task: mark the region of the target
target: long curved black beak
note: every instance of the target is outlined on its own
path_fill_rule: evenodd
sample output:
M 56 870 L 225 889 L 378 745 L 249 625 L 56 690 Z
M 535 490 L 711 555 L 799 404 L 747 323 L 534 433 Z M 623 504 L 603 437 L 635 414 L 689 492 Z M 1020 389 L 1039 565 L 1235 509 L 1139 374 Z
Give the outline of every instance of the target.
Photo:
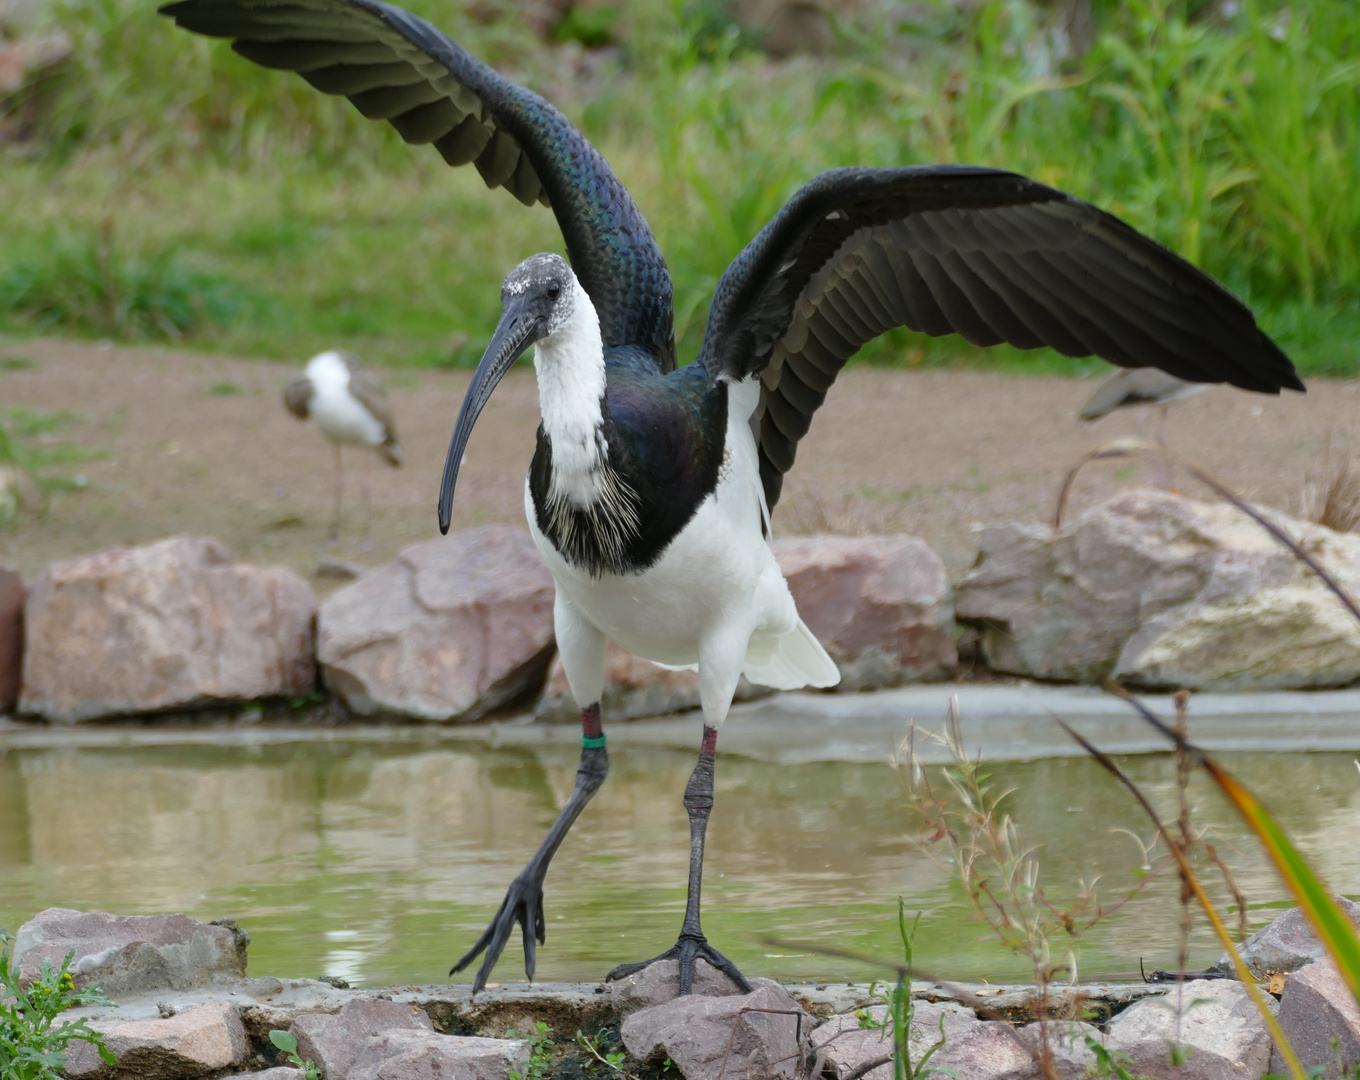
M 498 384 L 528 346 L 540 337 L 539 323 L 519 297 L 512 296 L 506 301 L 501 319 L 475 372 L 459 413 L 443 471 L 438 509 L 439 528 L 442 535 L 448 532 L 457 477 L 467 443 L 476 420 Z

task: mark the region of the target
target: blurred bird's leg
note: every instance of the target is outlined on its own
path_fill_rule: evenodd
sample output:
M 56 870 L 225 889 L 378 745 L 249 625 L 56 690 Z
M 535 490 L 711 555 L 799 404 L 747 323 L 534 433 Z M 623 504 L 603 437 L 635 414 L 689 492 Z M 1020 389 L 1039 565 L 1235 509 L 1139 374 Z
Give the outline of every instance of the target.
M 571 826 L 606 778 L 608 762 L 599 703 L 603 688 L 606 639 L 602 633 L 587 621 L 559 588 L 553 612 L 557 642 L 572 693 L 580 708 L 582 727 L 582 751 L 574 788 L 537 852 L 512 883 L 493 921 L 474 945 L 450 970 L 450 975 L 460 972 L 485 950 L 485 956 L 473 982 L 473 993 L 483 989 L 517 922 L 521 926 L 526 975 L 531 981 L 535 970 L 535 943 L 544 944 L 546 927 L 543 906 L 543 886 L 548 866 Z
M 371 491 L 369 477 L 365 474 L 361 487 L 363 517 L 364 525 L 360 541 L 355 548 L 355 552 L 367 552 L 372 550 L 371 534 L 372 520 Z
M 1162 453 L 1157 455 L 1157 485 L 1166 490 L 1172 490 L 1172 475 L 1167 454 L 1167 448 L 1165 440 L 1165 427 L 1168 419 L 1169 403 L 1159 403 L 1159 416 L 1156 429 L 1155 440 Z
M 339 443 L 333 443 L 334 469 L 335 478 L 334 483 L 334 512 L 332 528 L 329 538 L 330 544 L 338 543 L 341 520 L 343 481 L 341 449 Z
M 686 787 L 683 802 L 689 817 L 691 837 L 690 864 L 686 910 L 679 938 L 675 946 L 651 960 L 621 965 L 609 972 L 605 979 L 615 980 L 636 972 L 660 960 L 678 959 L 679 993 L 683 997 L 691 992 L 696 960 L 700 957 L 725 974 L 746 994 L 753 989 L 736 966 L 707 942 L 700 923 L 702 876 L 707 824 L 714 802 L 714 782 L 717 730 L 725 719 L 740 676 L 751 631 L 719 633 L 700 645 L 700 692 L 705 722 L 698 760 Z

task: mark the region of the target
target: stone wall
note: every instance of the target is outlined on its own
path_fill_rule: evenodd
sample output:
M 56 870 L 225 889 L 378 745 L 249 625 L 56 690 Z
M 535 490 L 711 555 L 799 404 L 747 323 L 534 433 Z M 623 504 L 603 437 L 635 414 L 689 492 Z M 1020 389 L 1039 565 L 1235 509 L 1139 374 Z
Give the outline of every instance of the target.
M 50 564 L 27 593 L 18 577 L 0 569 L 0 711 L 16 706 L 19 714 L 68 723 L 277 698 L 304 698 L 323 686 L 357 716 L 465 723 L 510 706 L 530 707 L 538 697 L 540 718 L 575 718 L 560 664 L 548 678 L 554 655 L 552 578 L 525 532 L 495 525 L 409 546 L 390 562 L 362 573 L 318 606 L 308 584 L 285 568 L 236 565 L 218 540 L 181 536 L 138 548 L 117 549 Z M 781 541 L 775 546 L 801 613 L 842 670 L 842 689 L 863 689 L 949 675 L 956 664 L 952 595 L 941 560 L 912 536 L 860 538 L 826 537 Z M 619 718 L 655 715 L 698 706 L 695 673 L 668 671 L 615 649 L 610 653 L 609 715 Z M 769 691 L 744 683 L 740 696 L 753 697 Z
M 236 564 L 215 539 L 183 537 L 51 563 L 27 591 L 17 576 L 0 567 L 0 710 L 66 723 L 275 698 L 305 698 L 323 687 L 355 715 L 464 723 L 507 708 L 533 709 L 542 720 L 571 720 L 576 712 L 560 663 L 554 664 L 553 583 L 529 537 L 499 525 L 413 545 L 383 566 L 364 571 L 318 606 L 307 583 L 287 569 Z M 914 536 L 805 537 L 776 540 L 772 545 L 803 619 L 838 664 L 842 692 L 954 677 L 959 669 L 955 615 L 979 635 L 984 664 L 997 674 L 1094 684 L 1108 678 L 1138 689 L 1262 690 L 1337 687 L 1360 681 L 1360 624 L 1314 573 L 1256 524 L 1229 505 L 1198 503 L 1164 491 L 1132 491 L 1089 510 L 1055 533 L 1046 526 L 1012 523 L 983 531 L 978 559 L 954 589 L 937 554 Z M 695 672 L 667 670 L 611 647 L 604 704 L 608 717 L 626 719 L 694 708 L 699 703 Z M 1272 513 L 1272 518 L 1353 594 L 1360 592 L 1360 537 Z M 743 682 L 741 699 L 769 692 Z
M 679 997 L 677 961 L 660 961 L 614 983 L 495 987 L 474 996 L 466 984 L 353 990 L 342 982 L 246 975 L 246 931 L 172 915 L 133 917 L 52 909 L 23 925 L 14 946 L 22 986 L 30 985 L 43 962 L 71 953 L 78 986 L 99 985 L 116 1003 L 67 1011 L 101 1034 L 115 1061 L 106 1065 L 88 1043 L 73 1042 L 63 1074 L 85 1080 L 194 1080 L 236 1075 L 266 1080 L 302 1080 L 301 1071 L 288 1069 L 272 1033 L 290 1033 L 300 1057 L 317 1065 L 327 1080 L 411 1080 L 456 1076 L 500 1080 L 526 1075 L 535 1048 L 521 1035 L 546 1025 L 557 1038 L 539 1049 L 535 1075 L 598 1075 L 590 1051 L 570 1033 L 586 1030 L 629 1071 L 699 1080 L 861 1076 L 891 1080 L 892 1044 L 883 1037 L 887 1009 L 869 987 L 850 984 L 786 985 L 756 976 L 746 991 L 700 959 L 691 996 Z M 1060 1080 L 1077 1080 L 1093 1074 L 1097 1050 L 1123 1056 L 1130 1074 L 1155 1080 L 1255 1080 L 1287 1070 L 1243 984 L 1224 978 L 1194 978 L 1180 984 L 1106 984 L 1051 988 L 1041 1002 L 1037 988 L 915 983 L 908 1046 L 916 1063 L 935 1045 L 929 1065 L 959 1080 L 1041 1080 L 1044 1040 Z M 1266 1002 L 1306 1068 L 1327 1080 L 1360 1065 L 1360 1005 L 1295 908 L 1242 946 L 1244 959 L 1271 957 Z M 1080 1012 L 1099 1023 L 1035 1018 Z M 1360 908 L 1348 904 L 1346 912 L 1360 923 Z M 667 1069 L 654 1074 L 647 1066 L 665 1061 Z

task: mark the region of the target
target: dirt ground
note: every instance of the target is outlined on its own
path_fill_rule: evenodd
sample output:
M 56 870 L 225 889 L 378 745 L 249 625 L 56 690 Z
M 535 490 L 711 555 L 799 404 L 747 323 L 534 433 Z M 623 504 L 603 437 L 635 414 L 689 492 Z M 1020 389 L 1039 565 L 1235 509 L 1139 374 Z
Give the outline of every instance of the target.
M 47 561 L 185 532 L 217 536 L 243 561 L 283 563 L 310 577 L 322 555 L 376 565 L 408 544 L 438 536 L 434 506 L 447 443 L 469 377 L 467 372 L 384 371 L 406 453 L 406 467 L 392 470 L 370 453 L 345 449 L 345 520 L 338 545 L 327 543 L 332 517 L 332 455 L 317 431 L 285 412 L 279 394 L 299 365 L 57 341 L 0 344 L 0 416 L 17 407 L 48 413 L 69 409 L 79 416 L 67 429 L 38 437 L 105 455 L 52 471 L 86 476 L 85 488 L 53 496 L 45 521 L 30 513 L 0 532 L 0 560 L 34 578 Z M 921 536 L 942 555 L 955 578 L 970 564 L 983 526 L 1011 520 L 1048 521 L 1062 476 L 1087 450 L 1123 435 L 1156 433 L 1157 410 L 1128 410 L 1091 426 L 1074 416 L 1098 381 L 964 372 L 854 369 L 842 375 L 804 442 L 774 519 L 777 533 L 905 531 Z M 1172 406 L 1165 441 L 1253 499 L 1296 514 L 1327 466 L 1348 456 L 1360 398 L 1360 384 L 1317 381 L 1308 394 L 1268 397 L 1221 388 Z M 531 370 L 512 372 L 493 397 L 473 436 L 459 483 L 454 529 L 499 521 L 523 527 L 523 484 L 539 414 Z M 1073 512 L 1136 484 L 1156 480 L 1154 466 L 1125 460 L 1088 466 L 1074 491 Z M 1185 494 L 1201 494 L 1187 479 Z

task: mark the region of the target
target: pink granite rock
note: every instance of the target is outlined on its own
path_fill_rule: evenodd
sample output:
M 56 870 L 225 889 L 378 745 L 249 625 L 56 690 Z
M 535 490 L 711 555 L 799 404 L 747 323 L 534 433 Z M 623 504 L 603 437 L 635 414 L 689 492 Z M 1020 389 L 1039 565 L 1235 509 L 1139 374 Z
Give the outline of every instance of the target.
M 142 547 L 118 549 L 50 564 L 34 585 L 27 601 L 21 711 L 56 721 L 67 722 L 308 692 L 316 685 L 312 651 L 315 602 L 307 583 L 286 568 L 232 564 L 227 549 L 215 539 L 176 537 Z
M 1271 1040 L 1267 1029 L 1244 986 L 1230 980 L 1195 980 L 1172 986 L 1164 996 L 1144 998 L 1113 1018 L 1108 1025 L 1105 1041 L 1107 1049 L 1125 1054 L 1131 1059 L 1130 1071 L 1136 1076 L 1165 1080 L 1259 1080 L 1265 1073 L 1270 1062 Z M 1172 1047 L 1183 1047 L 1184 1062 L 1173 1064 Z
M 303 1070 L 290 1066 L 276 1066 L 266 1069 L 253 1072 L 244 1072 L 233 1075 L 229 1080 L 241 1080 L 241 1078 L 249 1078 L 249 1080 L 305 1080 L 305 1074 Z
M 923 541 L 906 535 L 855 538 L 831 536 L 787 538 L 771 544 L 803 619 L 841 669 L 843 690 L 869 689 L 916 679 L 942 678 L 957 666 L 953 601 L 944 563 Z
M 1287 910 L 1255 933 L 1238 948 L 1243 960 L 1258 978 L 1273 974 L 1294 972 L 1311 961 L 1325 957 L 1327 953 L 1302 909 L 1297 907 Z M 1334 896 L 1336 902 L 1360 931 L 1360 904 L 1341 896 Z M 1235 977 L 1233 965 L 1225 953 L 1212 966 L 1211 970 Z
M 1047 526 L 1015 523 L 984 531 L 977 561 L 957 587 L 957 615 L 981 624 L 984 656 L 995 670 L 1052 680 L 1098 682 L 1109 675 L 1134 687 L 1233 691 L 1342 686 L 1360 679 L 1360 626 L 1314 575 L 1254 522 L 1230 505 L 1199 503 L 1167 492 L 1142 490 L 1122 494 L 1066 523 L 1056 538 Z M 1271 511 L 1271 516 L 1354 593 L 1360 584 L 1360 535 L 1342 534 Z
M 298 1039 L 298 1054 L 305 1060 L 313 1060 L 328 1080 L 346 1080 L 355 1064 L 381 1037 L 394 1032 L 412 1032 L 434 1035 L 434 1029 L 428 1015 L 415 1006 L 378 999 L 358 998 L 348 1002 L 336 1014 L 308 1014 L 297 1017 L 289 1029 Z
M 1343 979 L 1334 961 L 1329 957 L 1307 964 L 1286 979 L 1278 1015 L 1280 1024 L 1306 1070 L 1321 1069 L 1321 1076 L 1330 1079 L 1340 1075 L 1340 1069 L 1353 1070 L 1360 1064 L 1360 1004 Z M 1269 1067 L 1272 1073 L 1287 1074 L 1288 1068 L 1278 1049 L 1273 1048 Z
M 552 579 L 527 534 L 504 526 L 489 526 L 410 546 L 394 560 L 367 573 L 326 600 L 319 613 L 317 654 L 327 683 L 359 715 L 386 713 L 439 721 L 475 719 L 542 686 L 554 645 L 552 614 L 554 591 Z
M 1017 1034 L 1033 1056 L 1033 1061 L 1028 1065 L 1007 1073 L 1000 1080 L 1044 1080 L 1045 1074 L 1042 1064 L 1042 1043 L 1046 1030 L 1053 1069 L 1059 1080 L 1087 1080 L 1095 1074 L 1095 1054 L 1088 1044 L 1087 1039 L 1103 1040 L 1100 1031 L 1092 1025 L 1083 1022 L 1050 1020 L 1045 1022 L 1033 1022 L 1019 1029 Z
M 841 1078 L 873 1062 L 881 1062 L 862 1074 L 865 1080 L 893 1080 L 894 1068 L 891 1056 L 895 1048 L 890 1029 L 882 1027 L 862 1027 L 858 1013 L 849 1013 L 832 1017 L 812 1032 L 810 1040 L 810 1051 L 823 1062 L 818 1074 Z M 880 1005 L 861 1011 L 873 1024 L 883 1024 L 888 1013 L 887 1007 Z
M 986 1080 L 1025 1072 L 1034 1064 L 1030 1051 L 1009 1024 L 979 1020 L 971 1008 L 953 1003 L 916 1002 L 908 1040 L 909 1052 L 914 1063 L 920 1063 L 941 1038 L 941 1021 L 944 1028 L 944 1043 L 931 1053 L 927 1066 L 959 1080 Z M 874 1061 L 882 1062 L 863 1075 L 868 1080 L 892 1080 L 894 1069 L 891 1057 L 894 1046 L 889 1029 L 861 1026 L 860 1014 L 880 1025 L 887 1018 L 887 1006 L 876 1006 L 833 1018 L 812 1032 L 811 1050 L 834 1076 L 843 1077 Z
M 630 1054 L 642 1061 L 668 1056 L 687 1080 L 765 1080 L 781 1077 L 793 1078 L 798 1072 L 812 1019 L 784 990 L 760 985 L 752 994 L 719 997 L 687 996 L 639 1010 L 626 1018 L 620 1034 Z
M 14 945 L 21 978 L 26 984 L 36 977 L 45 959 L 57 969 L 68 952 L 75 951 L 70 972 L 78 989 L 96 985 L 112 996 L 150 993 L 162 989 L 183 990 L 218 981 L 244 978 L 248 936 L 231 925 L 204 924 L 181 915 L 128 916 L 54 908 L 45 910 L 19 928 Z
M 191 1007 L 165 1019 L 120 1022 L 110 1018 L 93 1019 L 89 1026 L 103 1033 L 106 1048 L 117 1058 L 117 1066 L 104 1066 L 93 1047 L 83 1042 L 71 1043 L 65 1075 L 76 1080 L 90 1080 L 103 1075 L 134 1076 L 141 1080 L 184 1080 L 221 1072 L 245 1062 L 248 1046 L 245 1031 L 236 1009 L 227 1003 Z
M 637 972 L 608 984 L 614 1009 L 622 1015 L 676 999 L 679 995 L 679 966 L 677 960 L 661 960 L 650 964 Z M 696 962 L 691 994 L 699 997 L 740 996 L 742 991 L 732 979 L 709 964 L 707 960 L 699 958 Z M 748 980 L 754 989 L 764 986 L 783 992 L 780 984 L 773 980 L 758 977 Z
M 344 1076 L 336 1080 L 507 1080 L 513 1073 L 524 1078 L 531 1051 L 527 1040 L 445 1035 L 431 1032 L 395 1031 L 374 1039 Z

